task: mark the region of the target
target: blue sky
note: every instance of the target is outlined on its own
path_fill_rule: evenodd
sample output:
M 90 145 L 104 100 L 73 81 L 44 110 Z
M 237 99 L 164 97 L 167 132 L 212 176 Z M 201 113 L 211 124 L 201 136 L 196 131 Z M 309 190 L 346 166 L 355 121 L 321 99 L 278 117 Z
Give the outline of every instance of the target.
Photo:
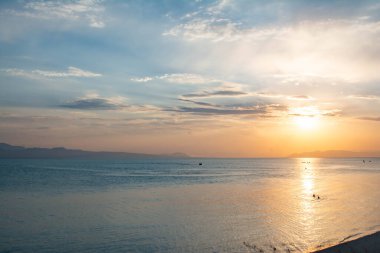
M 61 146 L 98 150 L 115 150 L 157 153 L 181 151 L 197 155 L 228 156 L 283 155 L 287 152 L 314 149 L 352 149 L 353 143 L 359 140 L 358 149 L 380 149 L 377 134 L 372 142 L 368 138 L 340 136 L 335 145 L 329 144 L 327 134 L 323 143 L 313 141 L 314 146 L 299 145 L 299 140 L 286 149 L 277 148 L 272 138 L 288 139 L 294 123 L 292 119 L 298 117 L 321 118 L 320 131 L 338 132 L 345 125 L 357 126 L 368 125 L 363 131 L 370 132 L 380 123 L 380 74 L 380 1 L 239 1 L 235 0 L 213 1 L 0 1 L 0 141 L 31 146 Z M 236 145 L 234 140 L 240 140 L 244 145 Z M 251 144 L 268 141 L 268 145 Z M 198 142 L 209 142 L 200 148 Z M 223 141 L 213 141 L 223 136 Z

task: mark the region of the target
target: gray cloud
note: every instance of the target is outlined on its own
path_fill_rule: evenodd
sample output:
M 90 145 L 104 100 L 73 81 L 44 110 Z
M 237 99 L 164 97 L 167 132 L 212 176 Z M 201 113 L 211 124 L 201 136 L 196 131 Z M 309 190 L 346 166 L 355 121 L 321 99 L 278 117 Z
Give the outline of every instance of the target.
M 240 91 L 224 90 L 219 90 L 211 92 L 205 91 L 200 93 L 196 93 L 186 94 L 182 95 L 183 97 L 190 98 L 209 97 L 218 96 L 238 96 L 247 95 L 248 93 Z
M 124 108 L 126 106 L 118 102 L 111 99 L 95 97 L 89 97 L 91 98 L 83 97 L 85 98 L 80 98 L 76 100 L 68 102 L 64 104 L 60 105 L 61 107 L 74 109 L 87 110 L 116 110 Z
M 271 114 L 275 111 L 283 111 L 288 110 L 286 106 L 275 104 L 271 104 L 267 105 L 248 106 L 242 107 L 233 107 L 225 106 L 221 108 L 216 108 L 194 107 L 180 107 L 173 109 L 167 109 L 167 111 L 173 111 L 177 112 L 190 113 L 200 115 L 243 115 L 274 116 Z
M 357 119 L 365 120 L 376 121 L 380 121 L 380 117 L 360 117 Z
M 161 108 L 153 105 L 145 104 L 127 104 L 125 97 L 118 96 L 112 97 L 100 97 L 98 94 L 94 93 L 63 103 L 58 107 L 66 108 L 82 110 L 128 110 L 128 112 L 136 113 L 153 112 L 161 111 Z
M 215 107 L 219 107 L 219 105 L 217 105 L 205 102 L 201 102 L 188 99 L 177 99 L 180 101 L 192 103 L 197 105 L 206 106 Z
M 326 112 L 322 113 L 322 116 L 330 116 L 332 117 L 341 116 L 341 111 L 339 110 L 333 110 L 335 111 Z
M 223 115 L 230 115 L 249 114 L 260 114 L 265 113 L 265 109 L 261 108 L 253 109 L 220 109 L 212 108 L 194 107 L 196 108 L 190 107 L 181 107 L 175 111 L 182 112 L 187 112 L 197 114 L 204 114 Z

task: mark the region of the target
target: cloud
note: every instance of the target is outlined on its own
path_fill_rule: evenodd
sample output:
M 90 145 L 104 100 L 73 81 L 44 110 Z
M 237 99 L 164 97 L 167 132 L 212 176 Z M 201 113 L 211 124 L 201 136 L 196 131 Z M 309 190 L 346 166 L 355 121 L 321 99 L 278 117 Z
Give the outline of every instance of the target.
M 282 105 L 276 104 L 270 104 L 266 105 L 246 106 L 220 106 L 221 108 L 197 107 L 181 107 L 169 109 L 165 110 L 170 111 L 185 113 L 188 113 L 200 115 L 255 115 L 263 117 L 275 116 L 274 112 L 279 111 L 284 111 L 288 108 Z
M 214 108 L 194 107 L 180 107 L 177 109 L 172 111 L 183 112 L 185 112 L 202 115 L 202 114 L 223 115 L 230 115 L 249 114 L 261 114 L 265 113 L 265 110 L 261 108 L 251 109 L 220 109 Z
M 70 67 L 64 72 L 55 71 L 39 70 L 40 69 L 30 71 L 19 69 L 14 68 L 10 69 L 2 69 L 2 71 L 9 75 L 22 77 L 27 78 L 56 78 L 77 77 L 81 77 L 90 78 L 99 77 L 103 75 L 101 74 L 83 70 L 75 67 Z
M 182 97 L 191 98 L 209 97 L 222 96 L 238 96 L 247 95 L 248 93 L 240 91 L 228 90 L 216 90 L 218 91 L 213 91 L 211 92 L 205 91 L 201 93 L 197 93 L 187 94 L 182 95 Z
M 166 74 L 158 77 L 158 79 L 162 79 L 172 83 L 189 84 L 201 84 L 213 82 L 219 81 L 214 79 L 213 79 L 202 76 L 201 75 L 184 73 L 181 73 L 177 74 Z
M 134 82 L 148 82 L 154 79 L 155 78 L 149 77 L 143 77 L 139 78 L 138 77 L 134 78 L 129 79 Z
M 91 27 L 97 28 L 101 28 L 105 27 L 105 23 L 101 16 L 102 12 L 104 11 L 104 7 L 100 5 L 100 1 L 92 0 L 79 0 L 70 2 L 62 1 L 44 1 L 28 2 L 23 6 L 23 10 L 18 11 L 12 10 L 8 10 L 8 13 L 12 14 L 16 16 L 22 16 L 28 18 L 47 20 L 54 20 L 54 21 L 58 19 L 72 22 L 72 23 L 80 21 L 87 23 Z
M 294 29 L 305 24 L 352 25 L 356 28 L 360 28 L 367 31 L 367 25 L 371 23 L 378 27 L 377 20 L 379 17 L 376 12 L 378 9 L 378 4 L 371 5 L 366 2 L 362 2 L 349 3 L 343 6 L 336 1 L 324 2 L 317 3 L 312 5 L 299 2 L 285 1 L 286 2 L 270 1 L 259 4 L 252 2 L 224 0 L 214 1 L 209 4 L 205 3 L 196 10 L 186 14 L 181 17 L 178 24 L 162 33 L 165 36 L 173 36 L 192 41 L 196 40 L 227 41 L 265 39 L 280 38 L 294 32 Z
M 72 109 L 83 110 L 110 110 L 119 111 L 126 110 L 131 113 L 137 113 L 158 112 L 162 109 L 156 106 L 147 104 L 140 105 L 126 104 L 126 98 L 121 96 L 106 97 L 102 97 L 95 93 L 90 93 L 84 96 L 64 103 L 59 105 L 59 107 Z
M 219 14 L 225 9 L 228 7 L 232 6 L 233 1 L 229 0 L 218 0 L 210 4 L 205 10 L 205 12 L 211 15 L 215 15 Z M 198 11 L 197 13 L 199 13 Z
M 222 41 L 230 42 L 249 39 L 261 39 L 263 35 L 271 36 L 276 32 L 273 28 L 263 29 L 250 28 L 243 25 L 241 21 L 233 21 L 234 17 L 232 14 L 228 15 L 224 12 L 230 7 L 234 7 L 233 1 L 223 0 L 221 1 L 216 1 L 207 8 L 201 8 L 197 11 L 184 15 L 181 19 L 180 23 L 162 33 L 163 36 L 167 36 L 176 37 L 191 41 L 206 40 L 214 42 L 224 42 Z
M 192 56 L 198 53 L 202 54 L 198 60 L 202 63 L 202 68 L 210 68 L 227 76 L 249 76 L 254 80 L 267 76 L 282 75 L 309 76 L 313 82 L 318 83 L 317 78 L 329 78 L 329 86 L 336 80 L 354 82 L 371 81 L 379 79 L 377 67 L 380 63 L 380 44 L 371 42 L 380 40 L 380 23 L 378 15 L 370 15 L 369 11 L 364 8 L 359 8 L 356 14 L 351 12 L 356 12 L 345 7 L 341 12 L 350 12 L 345 15 L 339 11 L 333 15 L 336 10 L 329 10 L 338 3 L 319 3 L 311 6 L 301 3 L 283 2 L 279 3 L 268 1 L 268 4 L 259 5 L 242 1 L 232 1 L 215 13 L 202 6 L 197 11 L 178 19 L 177 23 L 162 33 L 163 36 L 172 38 L 178 43 L 184 42 L 191 51 Z M 317 11 L 318 15 L 311 13 L 307 15 L 301 11 L 297 12 L 298 7 L 307 12 Z M 303 83 L 303 80 L 293 80 L 294 84 Z M 268 16 L 261 16 L 260 7 Z M 287 22 L 280 22 L 284 14 Z M 371 18 L 362 18 L 365 13 Z M 332 15 L 327 19 L 326 14 Z M 365 7 L 369 3 L 362 3 Z
M 340 116 L 342 115 L 342 111 L 339 109 L 332 109 L 330 110 L 322 110 L 321 113 L 322 116 L 335 117 Z
M 69 101 L 61 105 L 60 106 L 60 107 L 67 108 L 83 110 L 119 110 L 125 108 L 126 106 L 124 103 L 125 98 L 121 97 L 117 97 L 105 98 L 100 97 L 96 94 L 91 94 L 74 100 L 73 101 Z
M 358 119 L 366 120 L 373 121 L 380 121 L 380 117 L 359 117 Z
M 257 96 L 267 98 L 280 98 L 284 96 L 281 94 L 272 93 L 264 92 L 258 92 L 254 94 Z
M 228 0 L 220 0 L 212 3 L 206 8 L 202 7 L 198 10 L 184 15 L 181 19 L 183 23 L 181 23 L 162 33 L 163 36 L 167 36 L 182 37 L 191 40 L 206 39 L 214 41 L 230 40 L 234 40 L 239 39 L 232 36 L 230 36 L 237 33 L 239 24 L 238 22 L 233 22 L 229 19 L 223 16 L 223 11 L 229 7 L 233 6 L 232 1 Z
M 198 105 L 205 106 L 216 107 L 220 107 L 217 105 L 205 102 L 201 102 L 187 99 L 177 99 L 180 101 L 192 103 Z
M 103 75 L 96 73 L 79 69 L 80 68 L 72 67 L 68 67 L 68 71 L 66 72 L 47 71 L 37 70 L 32 71 L 32 73 L 47 77 L 99 77 Z
M 296 96 L 291 96 L 287 97 L 288 99 L 293 100 L 312 100 L 315 98 L 305 95 L 294 95 Z
M 340 116 L 342 111 L 339 109 L 319 109 L 318 107 L 314 106 L 306 106 L 302 107 L 297 107 L 289 108 L 288 111 L 288 115 L 290 116 L 303 117 L 312 117 L 329 116 L 331 117 Z
M 372 100 L 376 100 L 380 99 L 380 97 L 379 96 L 369 95 L 350 95 L 346 97 L 352 99 L 357 99 Z
M 170 83 L 183 84 L 203 84 L 216 82 L 220 82 L 220 80 L 215 79 L 202 76 L 202 75 L 186 73 L 174 73 L 172 74 L 167 74 L 154 76 L 138 77 L 131 78 L 130 80 L 136 82 L 147 82 L 157 80 L 162 80 L 166 81 Z
M 92 110 L 111 110 L 120 109 L 119 105 L 113 103 L 107 99 L 99 98 L 83 98 L 85 99 L 80 99 L 66 103 L 67 104 L 62 105 L 62 107 L 73 108 L 73 109 Z
M 235 41 L 241 38 L 239 31 L 238 24 L 231 21 L 227 19 L 221 19 L 211 18 L 209 19 L 195 19 L 183 24 L 180 24 L 163 33 L 164 36 L 182 37 L 191 41 L 198 40 L 209 40 L 214 42 L 223 41 Z

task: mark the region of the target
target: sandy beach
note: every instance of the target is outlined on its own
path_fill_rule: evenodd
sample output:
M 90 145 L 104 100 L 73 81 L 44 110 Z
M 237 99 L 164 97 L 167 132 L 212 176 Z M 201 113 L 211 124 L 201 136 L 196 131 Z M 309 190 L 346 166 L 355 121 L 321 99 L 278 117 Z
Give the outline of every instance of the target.
M 377 232 L 351 241 L 350 241 L 339 244 L 325 249 L 313 252 L 314 253 L 355 253 L 376 253 L 380 252 L 380 231 Z

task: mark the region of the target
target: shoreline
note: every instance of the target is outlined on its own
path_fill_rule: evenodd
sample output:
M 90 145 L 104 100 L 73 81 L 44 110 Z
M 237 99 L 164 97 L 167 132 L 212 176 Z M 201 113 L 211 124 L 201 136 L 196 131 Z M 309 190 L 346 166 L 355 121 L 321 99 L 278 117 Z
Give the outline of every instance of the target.
M 380 252 L 380 231 L 375 232 L 375 233 L 361 237 L 357 239 L 351 241 L 343 242 L 339 244 L 323 249 L 315 251 L 310 252 L 312 253 L 342 253 L 349 252 L 362 253 L 360 252 L 367 253 L 376 253 Z

